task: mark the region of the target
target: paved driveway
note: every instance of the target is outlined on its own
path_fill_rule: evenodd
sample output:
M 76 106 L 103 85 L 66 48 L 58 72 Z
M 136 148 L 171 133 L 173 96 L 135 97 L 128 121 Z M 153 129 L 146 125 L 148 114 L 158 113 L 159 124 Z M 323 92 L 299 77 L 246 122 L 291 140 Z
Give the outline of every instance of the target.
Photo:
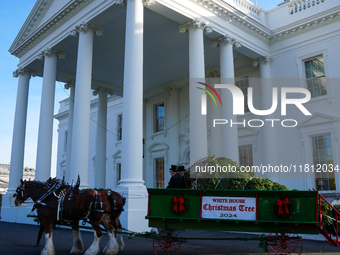
M 39 228 L 33 225 L 6 223 L 0 221 L 0 255 L 39 255 L 43 247 L 44 241 L 43 236 L 40 247 L 35 248 L 34 246 Z M 180 255 L 186 255 L 199 254 L 210 255 L 235 254 L 239 255 L 252 254 L 269 254 L 263 252 L 262 248 L 258 248 L 258 241 L 202 241 L 194 240 L 183 244 Z M 153 255 L 153 240 L 137 237 L 130 239 L 124 236 L 125 245 L 125 249 L 119 254 L 124 255 Z M 57 228 L 53 233 L 53 238 L 55 247 L 56 255 L 69 254 L 72 244 L 72 231 L 68 229 Z M 315 241 L 303 240 L 303 254 L 313 255 L 314 254 L 340 255 L 340 248 L 331 247 L 328 243 L 321 241 Z M 253 235 L 231 233 L 207 231 L 184 231 L 181 236 L 200 237 L 219 237 L 252 237 Z M 91 245 L 93 238 L 93 232 L 82 232 L 85 250 Z M 101 249 L 103 249 L 108 240 L 107 236 L 105 233 L 100 243 Z

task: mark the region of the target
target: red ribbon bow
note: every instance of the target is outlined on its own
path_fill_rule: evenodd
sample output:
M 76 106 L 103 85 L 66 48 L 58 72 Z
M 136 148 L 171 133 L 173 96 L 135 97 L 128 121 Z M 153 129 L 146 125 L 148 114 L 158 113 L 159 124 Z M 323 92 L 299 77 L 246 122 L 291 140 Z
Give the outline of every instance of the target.
M 287 198 L 283 199 L 284 200 L 277 199 L 277 206 L 279 206 L 278 215 L 279 217 L 282 213 L 282 215 L 286 214 L 290 214 L 289 210 L 287 205 L 289 204 L 289 199 Z M 283 207 L 282 209 L 283 205 L 285 208 L 285 212 L 283 212 Z
M 174 197 L 173 202 L 175 203 L 173 207 L 173 211 L 175 211 L 177 213 L 179 209 L 179 213 L 183 213 L 181 212 L 186 211 L 184 206 L 184 202 L 185 202 L 183 197 L 177 198 L 178 197 Z

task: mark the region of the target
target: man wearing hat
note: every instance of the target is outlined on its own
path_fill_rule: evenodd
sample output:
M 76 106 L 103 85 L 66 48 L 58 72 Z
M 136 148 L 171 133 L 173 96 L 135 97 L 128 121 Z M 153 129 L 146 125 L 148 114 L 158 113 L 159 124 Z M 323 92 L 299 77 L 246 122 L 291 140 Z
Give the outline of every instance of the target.
M 168 184 L 167 188 L 185 188 L 184 180 L 183 176 L 185 171 L 186 171 L 184 167 L 184 166 L 171 165 L 171 168 L 168 170 L 170 170 L 171 178 Z

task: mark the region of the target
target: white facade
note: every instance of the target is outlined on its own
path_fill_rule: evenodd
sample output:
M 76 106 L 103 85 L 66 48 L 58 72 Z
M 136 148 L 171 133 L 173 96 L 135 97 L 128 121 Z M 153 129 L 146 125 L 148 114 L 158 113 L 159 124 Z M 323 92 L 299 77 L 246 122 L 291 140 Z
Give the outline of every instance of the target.
M 298 171 L 289 177 L 283 173 L 274 173 L 267 176 L 291 188 L 307 189 L 316 187 L 315 173 L 299 172 L 299 166 L 312 165 L 324 161 L 335 166 L 340 165 L 338 135 L 340 115 L 337 97 L 340 93 L 337 85 L 340 79 L 338 69 L 340 34 L 340 0 L 294 0 L 269 11 L 262 10 L 247 0 L 95 0 L 39 0 L 9 51 L 20 58 L 19 68 L 14 74 L 19 77 L 18 94 L 13 141 L 12 161 L 18 164 L 12 168 L 7 195 L 4 199 L 3 220 L 14 209 L 11 205 L 11 197 L 21 177 L 17 169 L 22 168 L 27 108 L 27 92 L 30 76 L 33 72 L 44 78 L 39 137 L 36 176 L 41 181 L 49 175 L 51 102 L 54 98 L 54 80 L 68 83 L 71 100 L 65 98 L 55 118 L 59 119 L 58 178 L 64 176 L 70 182 L 80 175 L 82 187 L 103 186 L 113 188 L 126 195 L 128 201 L 122 224 L 130 229 L 140 230 L 146 228 L 143 220 L 146 213 L 147 197 L 146 187 L 161 187 L 167 183 L 170 177 L 167 171 L 171 164 L 191 165 L 197 160 L 208 155 L 225 156 L 237 161 L 244 160 L 244 150 L 251 156 L 253 166 L 296 166 Z M 306 115 L 295 106 L 287 105 L 287 115 L 281 115 L 281 106 L 269 116 L 259 116 L 249 112 L 236 116 L 231 110 L 235 110 L 235 102 L 226 88 L 217 89 L 224 106 L 215 106 L 213 100 L 197 87 L 199 81 L 213 86 L 218 83 L 252 87 L 253 91 L 253 107 L 263 111 L 272 107 L 272 89 L 278 88 L 280 98 L 282 88 L 307 88 L 307 84 L 317 84 L 309 88 L 313 97 L 303 105 L 312 115 Z M 339 172 L 327 180 L 332 186 L 321 188 L 332 194 L 340 191 Z M 234 126 L 222 125 L 212 126 L 215 118 L 240 123 Z M 280 123 L 285 119 L 293 119 L 297 127 L 283 127 Z M 122 116 L 122 140 L 117 139 L 120 113 Z M 207 98 L 207 115 L 201 114 L 203 97 Z M 268 119 L 279 119 L 272 128 Z M 156 116 L 157 104 L 164 115 Z M 21 221 L 9 216 L 8 221 Z M 99 97 L 91 97 L 92 89 Z M 264 127 L 252 127 L 262 122 Z M 118 183 L 119 167 L 122 177 Z M 319 156 L 313 158 L 313 149 Z M 295 93 L 295 98 L 300 99 L 300 94 Z M 157 122 L 161 130 L 157 132 Z

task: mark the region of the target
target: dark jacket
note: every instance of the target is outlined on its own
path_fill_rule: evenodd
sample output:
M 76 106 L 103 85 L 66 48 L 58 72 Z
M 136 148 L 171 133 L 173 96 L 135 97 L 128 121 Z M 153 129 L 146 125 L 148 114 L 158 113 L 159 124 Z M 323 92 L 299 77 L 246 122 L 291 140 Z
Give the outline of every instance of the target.
M 185 188 L 184 180 L 183 176 L 182 176 L 178 173 L 177 173 L 173 175 L 170 180 L 168 184 L 167 188 Z

